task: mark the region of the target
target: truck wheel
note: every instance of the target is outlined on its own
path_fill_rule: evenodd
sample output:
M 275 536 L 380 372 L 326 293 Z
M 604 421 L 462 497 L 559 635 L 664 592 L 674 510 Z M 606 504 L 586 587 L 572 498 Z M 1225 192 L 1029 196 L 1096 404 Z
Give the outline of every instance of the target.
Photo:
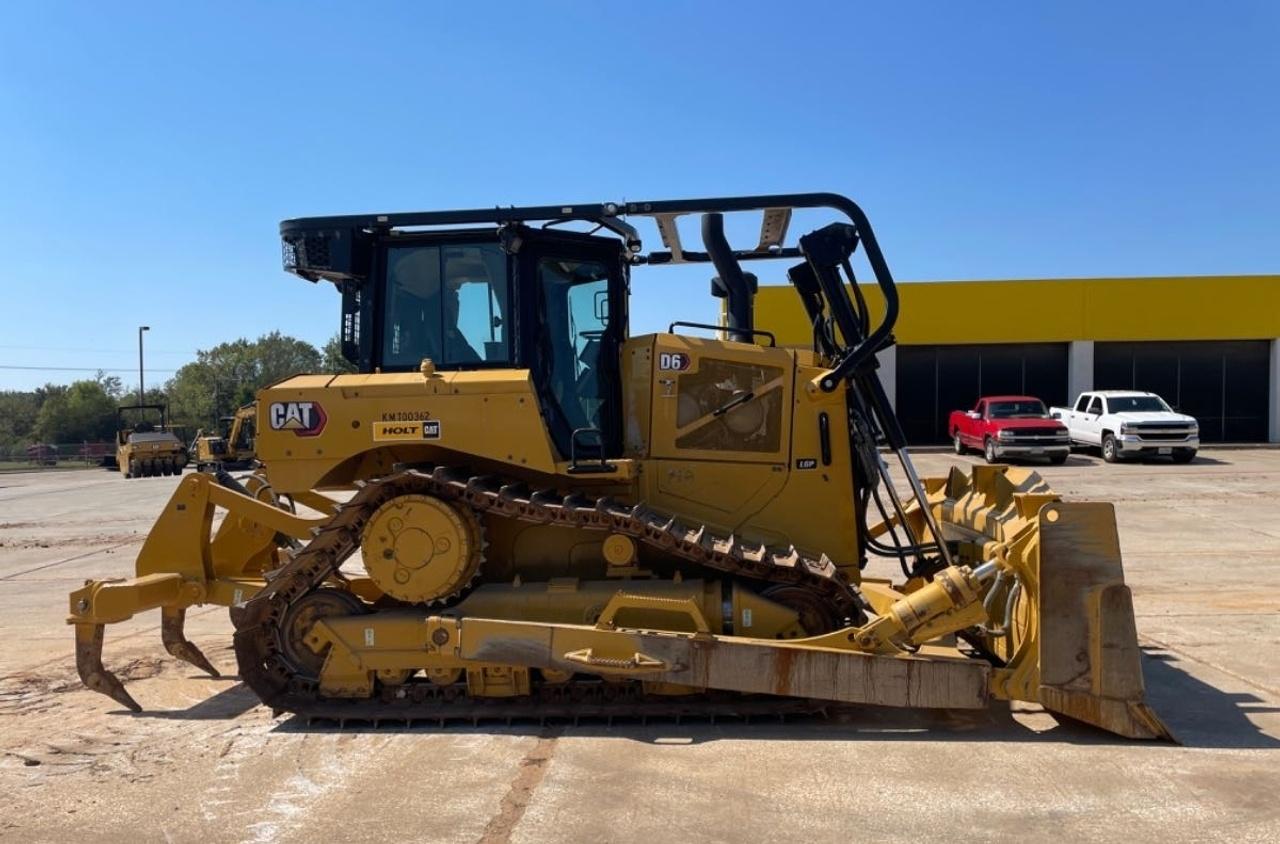
M 1196 453 L 1196 449 L 1188 448 L 1174 450 L 1172 457 L 1174 463 L 1183 464 L 1190 463 L 1195 457 Z
M 1118 448 L 1114 436 L 1110 433 L 1104 433 L 1101 446 L 1102 456 L 1105 462 L 1112 463 L 1118 462 L 1119 458 Z
M 984 456 L 987 463 L 992 464 L 997 463 L 999 459 L 996 454 L 994 441 L 989 437 L 987 437 L 984 442 Z
M 958 455 L 964 455 L 965 449 L 961 441 L 960 433 L 957 430 L 953 435 L 953 443 L 954 453 Z

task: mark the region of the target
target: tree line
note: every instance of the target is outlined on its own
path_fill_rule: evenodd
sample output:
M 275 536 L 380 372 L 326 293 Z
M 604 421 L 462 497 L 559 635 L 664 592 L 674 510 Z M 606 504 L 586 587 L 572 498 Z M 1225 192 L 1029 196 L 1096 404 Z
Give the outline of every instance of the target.
M 242 338 L 196 352 L 196 359 L 180 368 L 161 388 L 147 388 L 144 403 L 167 405 L 171 423 L 193 433 L 196 429 L 215 430 L 219 419 L 252 400 L 259 389 L 294 374 L 348 372 L 355 368 L 341 356 L 339 338 L 334 337 L 320 349 L 307 342 L 275 331 L 252 340 Z M 0 452 L 13 453 L 35 443 L 62 444 L 114 440 L 117 423 L 117 407 L 139 404 L 138 388 L 128 390 L 120 377 L 99 372 L 96 377 L 65 384 L 49 384 L 31 391 L 0 391 Z

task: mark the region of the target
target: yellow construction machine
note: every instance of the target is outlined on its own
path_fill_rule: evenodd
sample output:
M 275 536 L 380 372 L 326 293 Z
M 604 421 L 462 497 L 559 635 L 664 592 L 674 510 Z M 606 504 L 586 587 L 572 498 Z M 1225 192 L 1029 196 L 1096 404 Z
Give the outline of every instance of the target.
M 158 607 L 168 652 L 212 672 L 213 668 L 182 633 L 185 609 L 207 603 L 230 606 L 240 677 L 273 710 L 338 721 L 717 715 L 813 711 L 834 703 L 977 710 L 996 700 L 1022 700 L 1134 739 L 1169 736 L 1144 699 L 1140 654 L 1111 504 L 1062 501 L 1034 471 L 991 465 L 920 480 L 876 372 L 876 352 L 891 345 L 899 295 L 866 216 L 854 202 L 832 193 L 295 219 L 281 224 L 286 269 L 308 280 L 332 282 L 342 294 L 342 348 L 360 374 L 296 376 L 258 392 L 256 452 L 263 468 L 243 487 L 224 473 L 185 477 L 144 542 L 133 580 L 89 582 L 69 597 L 80 675 L 88 686 L 135 710 L 139 706 L 101 661 L 104 626 Z M 712 292 L 725 300 L 723 326 L 673 322 L 667 332 L 632 336 L 627 329 L 631 276 L 679 264 L 713 265 Z M 743 263 L 780 259 L 813 324 L 812 349 L 781 348 L 753 324 L 754 279 Z M 872 309 L 854 282 L 854 258 L 867 263 L 884 302 Z M 725 214 L 760 229 L 745 249 L 729 246 Z M 791 242 L 787 233 L 797 210 L 830 221 Z M 875 556 L 901 567 L 901 580 L 863 573 Z M 685 248 L 678 222 L 701 224 L 702 249 Z M 645 252 L 637 226 L 655 226 L 664 249 Z M 296 515 L 278 504 L 285 493 L 307 509 Z
M 234 414 L 220 419 L 222 427 L 220 432 L 206 435 L 202 429 L 198 431 L 190 447 L 197 470 L 204 471 L 220 467 L 226 470 L 240 470 L 252 468 L 256 461 L 254 446 L 254 436 L 256 421 L 256 406 L 252 402 L 237 409 Z
M 166 407 L 160 404 L 141 404 L 121 407 L 117 410 L 116 466 L 126 479 L 151 476 L 180 474 L 188 461 L 188 450 L 167 424 Z M 159 419 L 158 423 L 149 421 L 149 417 Z

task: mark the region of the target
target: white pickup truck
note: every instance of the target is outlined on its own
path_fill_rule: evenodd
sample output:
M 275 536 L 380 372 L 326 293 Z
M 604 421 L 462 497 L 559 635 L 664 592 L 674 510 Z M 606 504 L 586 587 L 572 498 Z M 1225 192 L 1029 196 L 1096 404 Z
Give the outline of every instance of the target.
M 1081 393 L 1072 408 L 1052 407 L 1049 414 L 1064 423 L 1069 431 L 1072 445 L 1100 448 L 1106 462 L 1115 462 L 1129 456 L 1170 456 L 1174 462 L 1187 463 L 1193 459 L 1199 446 L 1199 430 L 1196 418 L 1175 412 L 1157 395 L 1147 392 L 1108 390 Z

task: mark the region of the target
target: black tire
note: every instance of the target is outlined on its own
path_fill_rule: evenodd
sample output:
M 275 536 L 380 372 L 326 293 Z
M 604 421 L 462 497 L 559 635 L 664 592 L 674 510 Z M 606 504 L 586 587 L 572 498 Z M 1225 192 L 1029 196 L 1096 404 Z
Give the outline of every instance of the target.
M 989 437 L 987 437 L 984 442 L 984 457 L 987 463 L 992 464 L 998 463 L 999 459 L 995 452 L 995 445 L 993 439 Z
M 954 453 L 958 455 L 963 455 L 965 452 L 965 448 L 962 444 L 959 431 L 955 431 L 953 434 L 953 445 Z
M 1173 463 L 1186 464 L 1193 461 L 1197 453 L 1196 449 L 1188 448 L 1183 448 L 1179 449 L 1175 449 L 1172 455 Z
M 1114 436 L 1110 433 L 1104 433 L 1101 444 L 1101 450 L 1104 461 L 1108 463 L 1115 463 L 1119 461 L 1119 451 Z
M 1065 464 L 1069 456 L 1069 452 L 1058 455 L 1052 455 L 1048 458 L 1050 465 L 1061 465 Z

